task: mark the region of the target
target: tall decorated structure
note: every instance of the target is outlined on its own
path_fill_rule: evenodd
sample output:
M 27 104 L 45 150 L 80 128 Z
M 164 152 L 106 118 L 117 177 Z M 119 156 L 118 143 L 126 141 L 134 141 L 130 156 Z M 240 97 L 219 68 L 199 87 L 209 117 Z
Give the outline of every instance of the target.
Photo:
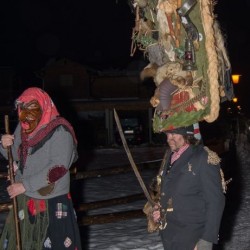
M 141 75 L 142 80 L 151 76 L 155 83 L 155 91 L 150 100 L 151 105 L 155 108 L 153 120 L 153 128 L 155 133 L 160 132 L 178 127 L 187 126 L 200 121 L 204 120 L 210 123 L 216 120 L 219 114 L 220 103 L 225 100 L 231 100 L 233 97 L 233 89 L 231 81 L 231 67 L 225 46 L 224 38 L 217 20 L 214 13 L 214 0 L 130 0 L 129 4 L 135 16 L 135 24 L 132 30 L 131 56 L 139 49 L 150 63 L 142 70 Z

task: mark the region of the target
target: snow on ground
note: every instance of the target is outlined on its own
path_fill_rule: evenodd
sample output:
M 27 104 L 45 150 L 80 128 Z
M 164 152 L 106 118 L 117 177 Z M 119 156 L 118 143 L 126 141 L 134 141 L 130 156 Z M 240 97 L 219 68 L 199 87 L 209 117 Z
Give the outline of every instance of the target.
M 89 236 L 88 249 L 108 249 L 112 250 L 125 249 L 163 249 L 157 233 L 149 234 L 147 232 L 147 224 L 146 217 L 141 217 L 143 218 L 134 219 L 112 223 L 97 225 L 91 225 L 88 227 L 89 231 Z M 126 175 L 126 177 L 122 175 L 106 177 L 102 177 L 95 181 L 93 187 L 93 180 L 86 180 L 84 187 L 84 196 L 86 201 L 89 202 L 101 199 L 107 199 L 130 195 L 138 193 L 142 193 L 140 187 L 132 172 Z M 142 209 L 147 200 L 142 200 L 124 205 L 120 205 L 109 207 L 92 210 L 88 211 L 88 215 L 111 213 L 138 209 Z M 150 174 L 148 172 L 147 175 L 143 174 L 143 178 L 148 183 L 149 178 L 145 178 Z
M 235 180 L 234 186 L 232 186 L 232 192 L 233 194 L 229 197 L 227 202 L 231 204 L 230 210 L 226 212 L 225 221 L 232 221 L 231 226 L 230 237 L 226 235 L 229 238 L 225 241 L 223 249 L 228 250 L 236 250 L 234 249 L 243 250 L 250 250 L 250 222 L 249 218 L 250 204 L 250 146 L 245 135 L 241 134 L 236 144 L 236 148 L 238 163 L 235 167 L 234 172 L 236 171 L 235 178 L 233 176 L 233 182 Z M 224 228 L 229 224 L 225 223 Z M 230 211 L 231 213 L 232 216 L 230 216 Z
M 227 197 L 227 204 L 225 210 L 225 215 L 222 222 L 222 231 L 220 237 L 220 244 L 215 247 L 216 250 L 250 250 L 250 223 L 249 219 L 250 199 L 250 146 L 243 137 L 237 144 L 238 163 L 237 165 L 233 155 L 230 151 L 225 157 L 227 158 L 224 168 L 225 173 L 229 175 L 227 178 L 233 177 L 233 181 L 229 184 Z M 88 233 L 85 249 L 93 250 L 95 249 L 118 250 L 144 250 L 151 249 L 162 250 L 163 248 L 158 233 L 148 234 L 147 227 L 146 217 L 117 222 L 98 225 L 91 225 L 87 227 Z M 90 179 L 84 181 L 84 194 L 85 202 L 90 202 L 100 199 L 107 199 L 139 193 L 141 189 L 133 173 L 123 175 L 102 177 L 94 181 Z M 161 148 L 139 148 L 132 151 L 132 155 L 136 155 L 136 162 L 159 159 L 163 156 L 165 149 Z M 144 208 L 145 200 L 131 203 L 124 205 L 115 206 L 89 211 L 90 215 L 137 209 Z M 115 163 L 122 163 L 126 162 L 126 155 L 112 150 L 105 151 L 107 155 L 111 154 Z M 150 182 L 155 173 L 148 170 L 141 173 L 146 183 Z M 117 154 L 120 162 L 115 159 Z M 151 157 L 147 158 L 148 154 Z
M 229 172 L 227 177 L 233 177 L 233 181 L 229 186 L 229 190 L 227 194 L 227 206 L 225 210 L 225 215 L 222 224 L 222 231 L 220 239 L 220 244 L 214 249 L 219 250 L 250 250 L 250 223 L 249 219 L 250 201 L 250 146 L 242 137 L 237 146 L 237 151 L 239 158 L 239 165 L 235 165 L 235 162 L 230 159 L 231 155 L 230 153 L 228 163 L 224 166 L 225 173 Z M 162 250 L 163 248 L 158 233 L 149 234 L 147 231 L 147 224 L 146 217 L 145 217 L 110 223 L 85 226 L 81 226 L 80 228 L 84 250 Z M 78 202 L 84 202 L 84 203 L 114 198 L 141 193 L 142 191 L 133 172 L 130 173 L 86 179 L 82 181 L 73 182 L 73 186 L 78 194 Z M 123 148 L 114 148 L 110 149 L 101 149 L 95 150 L 88 164 L 84 166 L 85 170 L 105 168 L 128 164 L 128 160 Z M 160 160 L 163 156 L 165 151 L 165 147 L 138 147 L 130 149 L 136 163 L 155 160 Z M 122 211 L 142 209 L 147 200 L 142 200 L 123 205 L 119 205 L 87 211 L 88 215 L 111 213 Z M 149 184 L 156 170 L 142 170 L 142 176 L 146 183 Z M 0 216 L 2 224 L 4 214 Z
M 149 234 L 147 233 L 146 228 L 147 227 L 145 219 L 141 218 L 142 219 L 134 219 L 126 221 L 106 224 L 104 225 L 94 225 L 90 226 L 89 235 L 90 233 L 89 245 L 87 249 L 93 249 L 122 250 L 134 249 L 141 250 L 162 250 L 163 248 L 157 233 Z
M 94 250 L 99 249 L 116 250 L 135 249 L 142 250 L 153 249 L 151 250 L 163 249 L 158 233 L 149 234 L 147 231 L 147 221 L 145 216 L 141 218 L 133 219 L 111 223 L 96 225 L 91 225 L 83 229 L 87 230 L 87 241 L 84 249 Z M 83 184 L 83 194 L 84 202 L 90 202 L 120 197 L 142 193 L 142 190 L 133 172 L 129 173 L 112 176 L 109 176 L 92 179 L 86 179 Z M 116 166 L 129 164 L 125 151 L 121 148 L 117 149 L 109 149 L 97 150 L 95 160 L 86 168 L 89 169 L 106 168 L 112 166 Z M 135 163 L 150 161 L 154 161 L 161 160 L 165 152 L 166 148 L 162 147 L 154 147 L 150 148 L 146 147 L 144 148 L 132 148 L 131 153 L 134 157 Z M 145 198 L 144 200 L 138 201 L 124 205 L 120 205 L 92 210 L 88 211 L 88 215 L 111 213 L 130 210 L 142 209 L 147 200 Z M 152 169 L 142 171 L 142 176 L 146 184 L 149 184 L 157 171 Z

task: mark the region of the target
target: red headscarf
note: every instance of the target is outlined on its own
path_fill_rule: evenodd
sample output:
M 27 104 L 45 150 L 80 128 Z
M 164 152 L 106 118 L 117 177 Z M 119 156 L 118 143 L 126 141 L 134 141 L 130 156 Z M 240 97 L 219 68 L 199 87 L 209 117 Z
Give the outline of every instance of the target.
M 42 116 L 40 121 L 38 125 L 35 130 L 30 134 L 32 134 L 40 129 L 40 128 L 45 126 L 51 121 L 58 116 L 59 116 L 59 114 L 56 107 L 50 97 L 46 92 L 39 88 L 35 87 L 32 87 L 27 89 L 17 98 L 16 103 L 18 105 L 22 103 L 28 103 L 32 101 L 33 100 L 37 100 L 42 110 Z M 20 110 L 18 107 L 18 112 L 20 112 Z

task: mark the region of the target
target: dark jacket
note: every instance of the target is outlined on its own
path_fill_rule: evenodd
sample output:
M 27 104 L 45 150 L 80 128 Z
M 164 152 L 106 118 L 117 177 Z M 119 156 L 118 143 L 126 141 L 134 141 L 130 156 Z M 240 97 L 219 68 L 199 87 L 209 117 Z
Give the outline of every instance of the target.
M 163 238 L 174 241 L 173 237 L 178 241 L 182 241 L 184 245 L 190 243 L 191 249 L 196 244 L 199 239 L 202 239 L 210 242 L 217 243 L 220 224 L 225 202 L 221 181 L 220 170 L 220 164 L 214 165 L 212 163 L 208 163 L 209 155 L 202 145 L 196 146 L 190 145 L 188 149 L 170 166 L 169 162 L 163 170 L 161 184 L 161 196 L 160 201 L 163 211 L 170 210 L 166 214 L 167 224 L 166 228 L 161 233 Z M 185 242 L 184 237 L 189 243 Z M 182 249 L 189 249 L 188 247 Z

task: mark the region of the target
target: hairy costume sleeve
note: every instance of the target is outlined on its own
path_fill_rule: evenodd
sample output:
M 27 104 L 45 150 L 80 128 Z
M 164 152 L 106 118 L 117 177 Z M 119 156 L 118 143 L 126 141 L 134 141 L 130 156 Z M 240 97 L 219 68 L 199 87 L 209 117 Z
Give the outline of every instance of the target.
M 221 219 L 223 212 L 225 204 L 225 196 L 224 196 L 221 182 L 220 169 L 220 164 L 215 165 L 208 163 L 208 159 L 207 152 L 202 153 L 202 160 L 201 164 L 202 164 L 200 175 L 201 186 L 202 190 L 203 197 L 205 201 L 206 207 L 206 213 L 205 226 L 203 234 L 201 238 L 206 241 L 217 243 L 218 241 L 218 237 Z

